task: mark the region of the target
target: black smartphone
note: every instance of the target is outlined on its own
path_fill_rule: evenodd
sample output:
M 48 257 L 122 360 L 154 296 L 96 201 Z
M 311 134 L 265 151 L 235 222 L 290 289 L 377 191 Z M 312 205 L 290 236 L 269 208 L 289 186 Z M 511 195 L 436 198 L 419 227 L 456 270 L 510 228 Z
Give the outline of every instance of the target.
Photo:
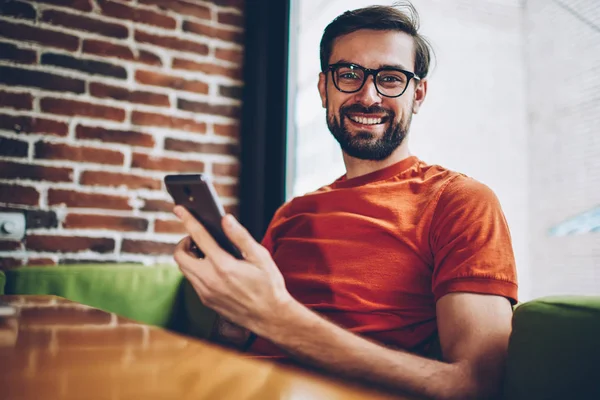
M 219 200 L 215 189 L 211 181 L 206 175 L 200 174 L 179 174 L 177 175 L 167 175 L 164 179 L 167 190 L 176 204 L 184 207 L 203 225 L 221 247 L 230 254 L 239 259 L 244 259 L 238 248 L 234 246 L 223 231 L 221 222 L 225 214 L 224 210 Z M 196 250 L 195 252 L 202 257 L 203 255 Z

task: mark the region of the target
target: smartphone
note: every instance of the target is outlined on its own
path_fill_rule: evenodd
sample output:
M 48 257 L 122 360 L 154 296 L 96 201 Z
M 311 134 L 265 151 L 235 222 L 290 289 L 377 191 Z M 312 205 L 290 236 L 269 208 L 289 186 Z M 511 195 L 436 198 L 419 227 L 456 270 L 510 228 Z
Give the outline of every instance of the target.
M 176 175 L 167 175 L 164 179 L 167 190 L 176 204 L 184 207 L 203 225 L 219 245 L 226 251 L 233 256 L 239 259 L 244 259 L 238 248 L 231 242 L 223 231 L 221 222 L 225 214 L 224 210 L 220 202 L 215 189 L 211 181 L 206 175 L 200 174 L 180 174 Z M 203 256 L 200 252 L 199 256 Z

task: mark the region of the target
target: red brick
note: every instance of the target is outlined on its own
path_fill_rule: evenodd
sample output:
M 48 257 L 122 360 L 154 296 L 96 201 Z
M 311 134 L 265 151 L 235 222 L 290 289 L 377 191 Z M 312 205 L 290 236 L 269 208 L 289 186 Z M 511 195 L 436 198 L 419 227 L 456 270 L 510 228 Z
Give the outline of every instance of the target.
M 58 221 L 57 217 L 56 212 L 52 211 L 40 210 L 28 210 L 26 213 L 26 224 L 28 229 L 49 228 L 58 228 Z
M 103 142 L 128 144 L 126 145 L 145 147 L 152 147 L 156 144 L 154 138 L 150 135 L 134 131 L 130 131 L 114 130 L 101 127 L 95 127 L 78 125 L 75 132 L 78 139 L 97 140 Z
M 8 269 L 19 267 L 23 265 L 24 261 L 23 259 L 7 257 L 2 256 L 4 257 L 0 257 L 0 270 L 10 270 Z
M 58 6 L 66 7 L 70 9 L 76 9 L 82 11 L 92 11 L 92 6 L 90 0 L 36 0 L 37 2 L 50 4 Z
M 202 101 L 194 101 L 183 99 L 178 99 L 177 106 L 180 110 L 203 114 L 213 115 L 217 115 L 234 118 L 239 118 L 241 110 L 239 106 L 227 104 L 213 104 Z
M 141 211 L 154 212 L 172 212 L 174 207 L 174 203 L 170 201 L 159 200 L 153 199 L 144 199 L 144 205 L 141 209 Z
M 237 26 L 243 27 L 244 25 L 244 16 L 238 13 L 226 12 L 219 12 L 217 15 L 217 19 L 219 23 Z
M 171 117 L 166 115 L 136 111 L 132 112 L 131 120 L 134 125 L 145 126 L 153 126 L 199 133 L 206 133 L 206 124 L 202 122 L 197 122 L 190 119 Z
M 135 175 L 120 173 L 116 173 L 101 171 L 85 171 L 81 174 L 80 181 L 81 185 L 94 186 L 103 186 L 114 187 L 125 186 L 131 189 L 140 189 L 161 190 L 161 181 L 158 179 Z
M 199 72 L 209 75 L 215 75 L 227 77 L 238 80 L 242 80 L 242 69 L 238 67 L 222 66 L 210 63 L 200 63 L 175 57 L 172 62 L 172 69 L 178 69 Z
M 7 92 L 7 91 L 0 90 L 0 107 L 6 107 L 15 109 L 20 110 L 31 110 L 33 106 L 33 97 L 28 93 Z
M 200 55 L 208 55 L 209 50 L 208 45 L 171 36 L 164 36 L 151 34 L 140 30 L 135 30 L 135 40 L 139 43 L 143 43 L 152 44 L 170 50 L 194 53 Z
M 58 136 L 66 136 L 68 131 L 68 125 L 65 123 L 43 118 L 28 117 L 22 116 L 12 116 L 4 114 L 0 114 L 0 129 L 4 129 L 13 131 L 16 133 L 37 133 L 50 134 Z
M 176 26 L 176 21 L 174 18 L 151 11 L 137 8 L 123 4 L 105 0 L 96 0 L 101 9 L 102 14 L 120 19 L 130 20 L 140 24 L 144 24 L 156 26 L 168 29 L 174 29 Z
M 184 79 L 180 77 L 169 75 L 148 71 L 138 70 L 135 74 L 136 81 L 140 83 L 155 86 L 203 94 L 208 94 L 209 90 L 209 87 L 207 83 L 199 81 L 192 81 Z
M 229 49 L 217 48 L 215 52 L 215 57 L 219 59 L 239 64 L 243 63 L 243 51 L 238 49 Z
M 116 58 L 150 65 L 161 66 L 162 62 L 159 56 L 147 50 L 139 50 L 133 51 L 130 47 L 122 45 L 118 45 L 98 40 L 87 39 L 83 40 L 82 53 L 92 54 L 104 57 Z
M 4 0 L 0 2 L 0 15 L 7 17 L 12 17 L 16 18 L 23 19 L 35 20 L 36 16 L 36 11 L 31 4 L 19 1 L 11 0 Z
M 240 134 L 239 129 L 240 131 L 239 125 L 230 125 L 214 124 L 213 130 L 216 135 L 225 136 L 235 138 L 239 138 Z
M 131 210 L 132 208 L 128 203 L 129 198 L 122 196 L 109 195 L 90 193 L 85 193 L 68 190 L 49 189 L 48 196 L 48 205 L 58 205 L 63 204 L 68 207 L 91 208 L 122 210 Z
M 90 214 L 68 214 L 62 226 L 67 229 L 102 229 L 118 231 L 126 231 L 143 232 L 147 230 L 148 226 L 148 222 L 146 219 L 133 217 L 110 216 Z
M 218 6 L 225 7 L 231 7 L 236 8 L 241 11 L 242 11 L 246 2 L 246 0 L 213 0 L 213 3 Z M 249 4 L 252 4 L 251 1 L 248 1 Z
M 21 86 L 39 88 L 51 91 L 79 93 L 85 93 L 85 82 L 80 79 L 69 78 L 50 73 L 8 66 L 0 66 L 0 82 L 9 86 Z
M 0 184 L 0 203 L 18 204 L 27 205 L 38 205 L 39 201 L 39 192 L 34 188 L 15 185 Z
M 124 161 L 124 157 L 123 153 L 116 151 L 104 149 L 100 149 L 91 147 L 76 147 L 66 144 L 59 143 L 37 142 L 35 145 L 35 159 L 66 160 L 88 163 L 92 163 L 116 165 L 123 165 Z
M 29 266 L 47 266 L 56 265 L 56 263 L 53 259 L 49 258 L 29 258 L 27 262 L 28 267 Z
M 238 145 L 229 143 L 225 144 L 204 143 L 175 139 L 167 138 L 164 145 L 165 150 L 181 152 L 187 152 L 211 154 L 215 154 L 234 155 L 238 154 Z
M 29 143 L 19 140 L 8 138 L 0 137 L 0 155 L 3 156 L 14 157 L 18 157 L 23 158 L 28 156 L 29 147 Z
M 244 36 L 242 32 L 218 28 L 211 26 L 194 22 L 188 21 L 183 21 L 182 31 L 187 32 L 210 38 L 218 39 L 229 42 L 243 43 L 244 39 Z
M 45 53 L 41 55 L 40 64 L 58 67 L 94 75 L 102 75 L 108 77 L 112 77 L 120 79 L 127 79 L 127 71 L 124 67 L 115 65 L 107 62 L 81 58 L 73 57 L 69 55 L 54 53 Z
M 90 95 L 100 98 L 107 98 L 134 103 L 169 107 L 170 105 L 169 97 L 167 95 L 144 91 L 131 91 L 121 87 L 113 86 L 94 82 L 89 84 Z
M 214 186 L 216 190 L 218 195 L 221 197 L 237 197 L 238 193 L 238 185 L 236 184 L 226 184 L 214 183 Z
M 103 119 L 121 122 L 125 120 L 125 112 L 123 109 L 101 105 L 93 104 L 87 102 L 63 99 L 55 98 L 42 98 L 40 101 L 40 105 L 43 112 L 45 112 L 59 115 L 76 116 L 81 116 L 93 118 Z
M 243 95 L 243 88 L 244 87 L 240 86 L 219 85 L 219 95 L 225 97 L 241 100 Z
M 85 16 L 62 12 L 57 10 L 47 10 L 43 12 L 41 20 L 51 24 L 74 29 L 80 31 L 87 31 L 110 37 L 119 38 L 127 38 L 129 34 L 127 26 L 120 24 L 107 22 Z
M 239 167 L 240 168 L 239 164 L 230 164 L 214 163 L 212 167 L 213 174 L 216 176 L 238 177 L 240 173 Z
M 12 251 L 21 250 L 22 248 L 22 244 L 20 241 L 10 240 L 2 240 L 4 239 L 0 240 L 0 251 Z
M 226 205 L 228 206 L 224 206 L 225 213 L 227 214 L 231 214 L 237 218 L 239 218 L 239 207 L 236 205 Z
M 25 64 L 32 64 L 36 62 L 36 52 L 32 50 L 26 49 L 22 49 L 13 44 L 0 42 L 0 59 L 12 61 Z
M 185 234 L 186 231 L 182 223 L 178 220 L 156 220 L 154 230 L 157 233 L 168 233 Z
M 204 163 L 197 161 L 188 161 L 172 158 L 153 156 L 146 154 L 138 153 L 134 153 L 132 157 L 132 168 L 139 168 L 149 170 L 155 170 L 169 172 L 195 172 L 199 173 L 204 171 Z
M 20 24 L 13 23 L 2 20 L 0 23 L 0 37 L 4 37 L 25 42 L 31 42 L 66 50 L 75 51 L 79 45 L 79 38 L 75 36 L 56 31 Z
M 186 16 L 196 17 L 197 18 L 211 20 L 211 15 L 210 10 L 207 6 L 192 4 L 183 1 L 173 0 L 138 0 L 138 3 L 143 4 L 154 5 L 158 6 L 159 9 L 167 11 L 172 11 L 181 15 Z
M 73 172 L 72 168 L 54 167 L 18 163 L 7 161 L 0 161 L 0 178 L 5 179 L 24 179 L 40 181 L 61 182 L 73 182 Z
M 175 248 L 175 244 L 158 242 L 150 241 L 140 241 L 125 239 L 122 244 L 121 251 L 124 253 L 147 254 L 155 254 L 159 255 L 166 254 L 172 254 Z

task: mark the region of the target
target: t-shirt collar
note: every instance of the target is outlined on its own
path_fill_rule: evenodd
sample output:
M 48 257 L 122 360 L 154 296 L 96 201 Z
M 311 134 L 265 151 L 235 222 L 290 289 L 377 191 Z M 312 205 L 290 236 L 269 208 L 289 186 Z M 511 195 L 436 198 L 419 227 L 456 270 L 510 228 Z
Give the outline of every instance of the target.
M 389 166 L 364 175 L 359 176 L 348 180 L 345 175 L 339 178 L 332 184 L 332 188 L 346 188 L 355 187 L 391 178 L 403 172 L 415 164 L 419 159 L 415 156 L 410 156 Z

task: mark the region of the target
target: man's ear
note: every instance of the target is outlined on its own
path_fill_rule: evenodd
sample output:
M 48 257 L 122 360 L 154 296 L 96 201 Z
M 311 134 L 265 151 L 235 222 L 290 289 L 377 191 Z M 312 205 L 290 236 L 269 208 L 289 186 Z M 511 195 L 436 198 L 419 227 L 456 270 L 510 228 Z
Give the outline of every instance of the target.
M 327 77 L 323 72 L 319 73 L 318 88 L 319 92 L 322 102 L 322 107 L 326 109 L 327 99 Z
M 414 93 L 413 114 L 417 114 L 421 106 L 425 99 L 427 93 L 428 83 L 428 79 L 424 79 L 420 81 L 419 80 Z

